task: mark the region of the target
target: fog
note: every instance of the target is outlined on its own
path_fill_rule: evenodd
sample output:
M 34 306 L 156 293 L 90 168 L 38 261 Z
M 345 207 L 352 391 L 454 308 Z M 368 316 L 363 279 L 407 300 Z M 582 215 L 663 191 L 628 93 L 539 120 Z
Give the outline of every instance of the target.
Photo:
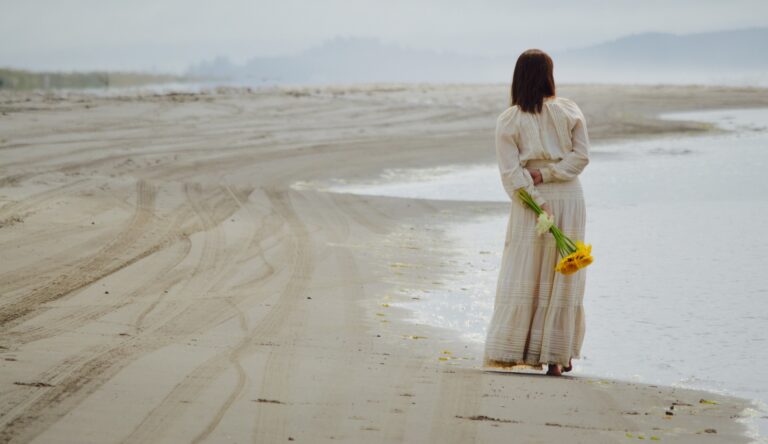
M 536 47 L 552 53 L 564 81 L 605 81 L 647 82 L 679 80 L 685 82 L 762 84 L 763 52 L 752 49 L 767 44 L 764 32 L 756 40 L 740 40 L 721 34 L 733 44 L 747 46 L 740 61 L 727 68 L 718 52 L 715 64 L 708 62 L 707 45 L 711 46 L 717 32 L 768 27 L 768 2 L 760 0 L 714 1 L 679 0 L 671 1 L 527 1 L 517 2 L 489 0 L 470 3 L 448 0 L 374 2 L 370 0 L 287 1 L 273 2 L 226 0 L 213 3 L 196 0 L 138 0 L 131 2 L 84 0 L 27 0 L 23 2 L 3 1 L 0 19 L 0 66 L 36 70 L 128 70 L 179 74 L 205 73 L 252 83 L 274 82 L 395 81 L 507 81 L 516 56 L 525 48 Z M 664 48 L 672 37 L 690 35 L 707 37 L 676 43 L 674 55 L 659 53 L 658 60 L 648 56 Z M 695 57 L 669 64 L 671 58 L 690 51 Z M 610 48 L 611 43 L 629 37 L 636 41 Z M 624 67 L 604 66 L 606 61 L 618 59 Z M 667 34 L 667 40 L 647 38 L 657 33 Z M 753 57 L 761 60 L 751 66 L 740 66 Z M 716 51 L 731 52 L 723 46 Z

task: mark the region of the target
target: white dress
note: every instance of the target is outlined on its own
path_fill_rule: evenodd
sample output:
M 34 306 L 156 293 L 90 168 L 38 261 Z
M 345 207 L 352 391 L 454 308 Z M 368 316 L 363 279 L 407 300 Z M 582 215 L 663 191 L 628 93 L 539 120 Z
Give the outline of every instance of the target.
M 545 99 L 541 113 L 527 113 L 514 106 L 507 109 L 498 117 L 496 131 L 496 152 L 502 184 L 512 201 L 498 280 L 493 314 L 486 336 L 483 366 L 500 368 L 523 367 L 541 369 L 543 364 L 560 364 L 567 367 L 570 358 L 579 359 L 585 330 L 583 303 L 586 274 L 586 268 L 566 276 L 554 270 L 559 258 L 553 236 L 549 232 L 537 237 L 535 229 L 537 214 L 522 203 L 516 195 L 518 188 L 524 187 L 539 205 L 548 202 L 554 214 L 557 226 L 573 240 L 584 240 L 586 213 L 579 175 L 589 162 L 589 142 L 585 117 L 576 103 L 562 96 Z M 535 186 L 526 166 L 540 169 L 544 182 Z

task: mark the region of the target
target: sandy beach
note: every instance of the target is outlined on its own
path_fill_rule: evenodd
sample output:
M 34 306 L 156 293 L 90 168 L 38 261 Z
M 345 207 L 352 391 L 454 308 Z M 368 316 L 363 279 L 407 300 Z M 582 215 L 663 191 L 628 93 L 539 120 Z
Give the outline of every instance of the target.
M 431 442 L 612 443 L 638 440 L 689 443 L 746 443 L 748 401 L 707 392 L 572 375 L 562 378 L 483 371 L 480 356 L 450 331 L 404 322 L 405 310 L 389 304 L 400 301 L 399 288 L 429 288 L 462 269 L 445 247 L 450 240 L 426 224 L 434 219 L 464 220 L 505 207 L 501 203 L 413 199 L 332 193 L 292 184 L 338 180 L 361 181 L 388 169 L 494 162 L 494 119 L 507 105 L 508 85 L 387 85 L 279 88 L 260 90 L 222 89 L 205 93 L 145 94 L 105 97 L 82 94 L 0 93 L 0 442 Z M 559 94 L 576 100 L 586 113 L 593 143 L 716 131 L 710 123 L 658 120 L 659 112 L 768 106 L 768 90 L 752 88 L 590 85 L 561 87 Z

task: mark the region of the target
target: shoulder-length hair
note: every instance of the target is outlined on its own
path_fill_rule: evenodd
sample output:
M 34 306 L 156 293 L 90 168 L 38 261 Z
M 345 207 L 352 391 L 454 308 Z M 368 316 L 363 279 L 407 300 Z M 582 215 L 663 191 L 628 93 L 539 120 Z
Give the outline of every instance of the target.
M 515 66 L 511 90 L 511 106 L 518 105 L 522 111 L 532 113 L 541 112 L 544 98 L 554 96 L 556 91 L 553 73 L 553 62 L 549 55 L 539 49 L 530 49 L 523 52 L 518 58 Z

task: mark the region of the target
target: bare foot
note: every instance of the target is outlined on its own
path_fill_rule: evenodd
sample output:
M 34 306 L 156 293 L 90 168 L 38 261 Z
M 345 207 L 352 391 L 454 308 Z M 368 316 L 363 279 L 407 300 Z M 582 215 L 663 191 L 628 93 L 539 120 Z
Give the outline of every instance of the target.
M 548 370 L 546 374 L 552 376 L 561 376 L 562 374 L 562 366 L 558 364 L 553 365 L 549 364 L 551 365 L 548 365 Z

